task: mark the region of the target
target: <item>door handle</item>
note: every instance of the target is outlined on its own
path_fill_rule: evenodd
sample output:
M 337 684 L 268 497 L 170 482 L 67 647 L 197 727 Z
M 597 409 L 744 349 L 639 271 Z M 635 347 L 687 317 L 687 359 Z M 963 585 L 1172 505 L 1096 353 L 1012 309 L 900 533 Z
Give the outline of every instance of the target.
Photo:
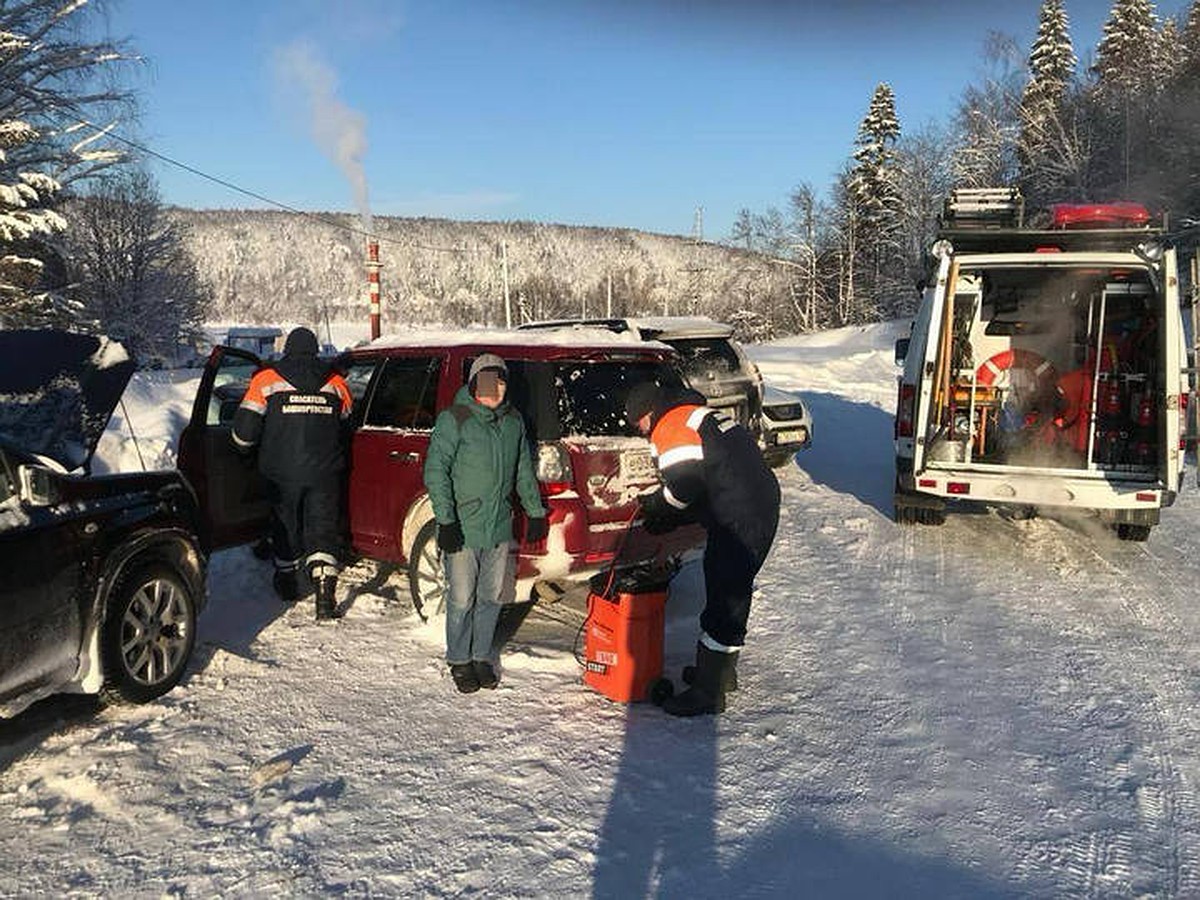
M 392 450 L 388 452 L 388 458 L 405 462 L 414 463 L 420 461 L 420 454 L 413 451 L 406 452 L 398 450 Z

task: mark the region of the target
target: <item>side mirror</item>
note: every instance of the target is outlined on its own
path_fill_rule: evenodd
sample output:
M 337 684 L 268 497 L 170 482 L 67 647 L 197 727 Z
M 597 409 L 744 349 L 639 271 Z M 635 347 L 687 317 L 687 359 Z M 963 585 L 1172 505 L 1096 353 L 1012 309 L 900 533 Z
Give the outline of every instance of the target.
M 911 338 L 905 337 L 896 340 L 894 350 L 894 360 L 897 365 L 903 364 L 907 356 Z
M 20 493 L 22 501 L 33 507 L 48 507 L 54 505 L 58 499 L 57 485 L 51 471 L 38 466 L 24 465 L 19 467 L 18 474 L 20 485 Z

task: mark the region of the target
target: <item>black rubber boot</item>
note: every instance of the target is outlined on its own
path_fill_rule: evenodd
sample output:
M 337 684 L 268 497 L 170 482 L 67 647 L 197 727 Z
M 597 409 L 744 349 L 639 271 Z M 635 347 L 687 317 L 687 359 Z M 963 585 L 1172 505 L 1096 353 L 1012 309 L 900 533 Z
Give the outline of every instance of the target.
M 273 588 L 283 603 L 294 603 L 299 597 L 299 590 L 297 574 L 294 570 L 276 570 L 273 577 Z
M 680 695 L 667 698 L 662 704 L 664 711 L 677 716 L 689 716 L 724 713 L 726 707 L 725 698 L 727 681 L 731 676 L 730 671 L 736 668 L 738 652 L 723 653 L 712 650 L 698 642 L 692 685 Z
M 337 580 L 336 576 L 324 576 L 317 582 L 316 605 L 316 620 L 328 620 L 340 618 L 340 613 L 336 605 L 335 592 Z
M 726 669 L 726 676 L 724 688 L 726 693 L 736 692 L 738 689 L 738 680 L 736 666 L 731 666 Z M 688 685 L 693 684 L 695 677 L 696 667 L 693 665 L 688 665 L 683 668 L 681 677 L 683 682 Z

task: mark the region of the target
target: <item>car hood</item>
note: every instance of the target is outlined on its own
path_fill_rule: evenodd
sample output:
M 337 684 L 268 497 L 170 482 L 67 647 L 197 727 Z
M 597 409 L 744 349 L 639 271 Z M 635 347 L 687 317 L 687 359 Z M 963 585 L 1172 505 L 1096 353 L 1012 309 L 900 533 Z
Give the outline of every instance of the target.
M 50 459 L 70 471 L 87 465 L 136 365 L 120 344 L 107 338 L 46 329 L 0 331 L 0 439 L 27 451 Z

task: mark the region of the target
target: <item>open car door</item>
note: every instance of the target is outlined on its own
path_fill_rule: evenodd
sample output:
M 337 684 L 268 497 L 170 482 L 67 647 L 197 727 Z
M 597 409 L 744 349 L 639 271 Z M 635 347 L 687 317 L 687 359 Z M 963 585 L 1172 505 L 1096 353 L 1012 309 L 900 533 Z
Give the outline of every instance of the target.
M 255 457 L 241 455 L 235 450 L 231 435 L 233 418 L 252 376 L 261 365 L 260 358 L 246 351 L 218 345 L 211 353 L 200 381 L 189 422 L 181 434 L 178 452 L 178 467 L 197 492 L 201 513 L 201 539 L 206 549 L 212 550 L 252 541 L 266 535 L 269 521 L 269 504 L 266 481 L 258 474 Z

